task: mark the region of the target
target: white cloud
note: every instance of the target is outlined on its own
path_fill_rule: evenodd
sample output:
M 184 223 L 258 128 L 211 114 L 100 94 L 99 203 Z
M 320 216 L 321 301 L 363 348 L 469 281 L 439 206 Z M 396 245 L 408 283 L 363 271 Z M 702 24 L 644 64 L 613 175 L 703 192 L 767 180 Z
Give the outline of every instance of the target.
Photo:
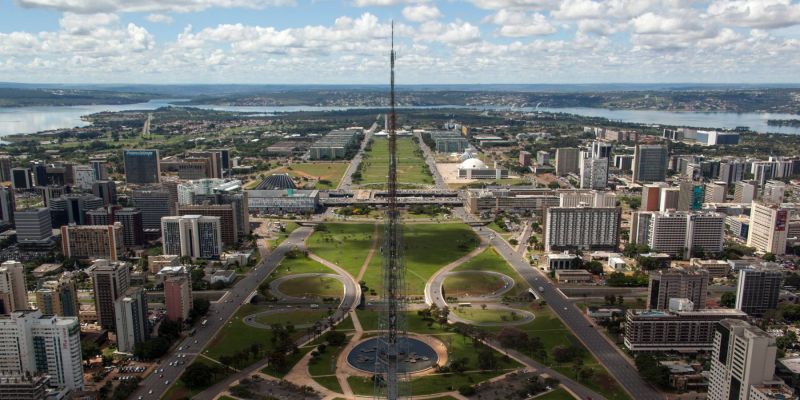
M 708 6 L 708 13 L 726 24 L 737 26 L 768 29 L 786 27 L 800 24 L 800 3 L 794 3 L 790 0 L 716 0 Z
M 160 14 L 154 13 L 156 14 L 149 14 L 146 18 L 149 22 L 158 23 L 162 23 L 169 24 L 173 23 L 174 19 L 170 16 L 165 14 Z
M 555 18 L 570 20 L 602 17 L 604 6 L 597 2 L 589 0 L 564 0 L 558 9 L 553 11 L 552 14 Z
M 492 23 L 499 26 L 499 34 L 508 37 L 516 37 L 546 35 L 556 32 L 557 30 L 547 19 L 544 15 L 537 13 L 531 15 L 521 11 L 498 10 L 498 12 L 486 18 L 484 22 Z
M 142 12 L 193 12 L 202 11 L 213 7 L 232 8 L 245 8 L 260 9 L 273 6 L 280 6 L 293 5 L 295 0 L 104 0 L 100 1 L 86 0 L 14 0 L 18 5 L 28 8 L 46 8 L 82 14 Z
M 65 30 L 72 34 L 79 35 L 84 35 L 91 34 L 92 31 L 99 27 L 119 22 L 119 17 L 114 14 L 101 13 L 88 15 L 80 15 L 68 12 L 67 11 L 59 21 L 59 25 Z
M 449 44 L 457 45 L 461 45 L 478 41 L 481 35 L 479 27 L 468 22 L 458 21 L 445 24 L 439 22 L 429 21 L 420 25 L 419 29 L 414 38 L 415 40 L 432 41 L 436 41 Z
M 434 5 L 419 4 L 421 5 L 409 6 L 405 7 L 402 11 L 403 16 L 407 19 L 414 22 L 422 22 L 430 20 L 437 19 L 441 17 L 441 13 L 439 9 Z
M 557 0 L 468 0 L 477 7 L 484 9 L 498 10 L 501 9 L 517 9 L 538 10 L 549 9 L 558 5 L 559 1 Z

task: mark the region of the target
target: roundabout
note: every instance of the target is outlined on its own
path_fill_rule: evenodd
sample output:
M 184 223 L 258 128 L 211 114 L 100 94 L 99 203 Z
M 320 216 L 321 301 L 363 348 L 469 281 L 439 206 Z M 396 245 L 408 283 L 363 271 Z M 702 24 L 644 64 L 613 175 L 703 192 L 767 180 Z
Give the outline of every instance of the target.
M 283 276 L 276 279 L 269 283 L 269 289 L 271 293 L 281 300 L 293 302 L 313 302 L 318 300 L 323 297 L 341 297 L 343 292 L 344 278 L 338 274 L 324 273 L 303 273 Z
M 401 371 L 411 374 L 417 374 L 431 369 L 437 365 L 447 363 L 447 351 L 443 343 L 429 337 L 419 337 L 410 335 L 406 337 L 400 337 L 398 344 L 400 349 Z M 346 356 L 348 365 L 360 373 L 375 374 L 378 367 L 376 360 L 381 347 L 380 337 L 372 337 L 362 341 L 354 346 Z
M 323 310 L 308 310 L 277 309 L 263 311 L 245 316 L 242 320 L 247 325 L 255 328 L 264 329 L 272 329 L 270 325 L 277 323 L 284 323 L 291 322 L 295 329 L 305 329 L 314 326 L 316 322 L 325 321 L 327 318 L 327 311 Z M 283 314 L 285 318 L 280 318 Z
M 444 278 L 442 288 L 447 297 L 456 297 L 462 300 L 469 301 L 478 301 L 500 297 L 512 289 L 515 284 L 514 280 L 510 277 L 504 274 L 493 271 L 454 271 L 443 274 Z

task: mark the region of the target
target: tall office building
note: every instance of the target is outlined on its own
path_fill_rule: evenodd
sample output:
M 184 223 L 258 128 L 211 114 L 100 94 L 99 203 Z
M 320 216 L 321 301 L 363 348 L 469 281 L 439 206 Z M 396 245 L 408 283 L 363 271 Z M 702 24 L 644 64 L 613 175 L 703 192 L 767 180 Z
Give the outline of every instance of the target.
M 164 285 L 164 291 L 166 311 L 167 318 L 173 321 L 185 321 L 189 318 L 189 314 L 192 308 L 192 298 L 191 283 L 188 275 L 184 274 L 178 274 L 166 278 Z
M 14 191 L 12 189 L 4 187 L 0 187 L 0 227 L 4 224 L 12 225 L 14 222 L 14 213 L 16 210 L 16 204 Z
M 662 187 L 660 197 L 659 211 L 664 212 L 670 210 L 676 210 L 678 209 L 680 194 L 680 188 L 676 187 Z
M 580 185 L 580 189 L 603 189 L 607 187 L 608 183 L 608 174 L 609 158 L 581 158 L 579 167 L 581 180 Z
M 112 330 L 116 327 L 115 301 L 127 291 L 130 285 L 130 267 L 128 263 L 120 262 L 112 262 L 102 259 L 96 261 L 93 265 L 92 277 L 97 317 L 98 321 L 103 328 Z
M 637 182 L 660 182 L 665 181 L 668 157 L 668 151 L 665 145 L 636 145 L 634 150 L 633 171 L 633 180 Z
M 678 208 L 679 211 L 693 211 L 701 209 L 704 199 L 703 184 L 685 180 L 684 180 L 679 183 Z
M 768 310 L 777 308 L 783 276 L 781 269 L 765 266 L 755 266 L 750 269 L 742 269 L 739 273 L 737 285 L 736 308 L 752 316 L 760 317 Z
M 12 178 L 11 180 L 13 188 L 19 190 L 25 190 L 30 189 L 34 186 L 32 178 L 31 170 L 28 168 L 13 168 L 11 171 Z
M 788 210 L 774 204 L 768 204 L 753 201 L 751 209 L 750 220 L 747 242 L 747 245 L 755 248 L 759 251 L 772 253 L 778 255 L 785 255 L 789 215 Z
M 526 151 L 520 151 L 519 154 L 519 162 L 520 166 L 525 167 L 527 167 L 531 165 L 532 159 L 532 155 L 530 152 Z
M 742 180 L 744 176 L 745 168 L 746 164 L 739 161 L 734 160 L 730 161 L 720 162 L 720 167 L 719 180 L 724 182 L 728 185 L 732 185 Z
M 630 240 L 635 243 L 643 243 L 648 245 L 652 251 L 665 253 L 675 257 L 688 258 L 694 255 L 716 254 L 722 251 L 724 244 L 725 214 L 710 212 L 683 212 L 669 211 L 667 212 L 637 212 L 633 214 L 630 235 Z
M 205 178 L 223 178 L 223 156 L 221 152 L 212 150 L 200 151 L 193 150 L 186 152 L 188 158 L 208 160 L 208 174 Z
M 0 316 L 0 370 L 5 377 L 44 374 L 50 376 L 50 385 L 60 389 L 80 391 L 84 388 L 80 335 L 80 326 L 77 318 L 71 317 L 45 316 L 38 310 L 15 311 L 8 316 Z
M 719 181 L 706 184 L 704 190 L 704 196 L 703 203 L 721 203 L 725 202 L 727 191 L 727 186 L 724 182 Z
M 742 320 L 724 319 L 717 324 L 714 338 L 709 379 L 708 400 L 747 400 L 796 399 L 791 390 L 781 381 L 774 378 L 777 349 L 775 338 L 762 330 Z
M 114 217 L 115 221 L 122 224 L 123 240 L 126 247 L 134 247 L 144 245 L 144 230 L 143 219 L 141 211 L 136 208 L 127 207 L 118 210 L 115 212 Z
M 49 280 L 44 282 L 40 288 L 35 291 L 37 307 L 40 310 L 46 315 L 55 315 L 65 317 L 71 316 L 75 317 L 79 317 L 79 304 L 76 281 L 70 274 L 66 273 L 56 280 Z
M 220 218 L 221 225 L 220 226 L 223 243 L 225 245 L 236 245 L 239 239 L 239 231 L 236 210 L 232 204 L 198 204 L 194 205 L 178 205 L 178 216 L 191 215 L 215 216 Z
M 117 196 L 116 185 L 114 181 L 108 180 L 95 181 L 91 186 L 91 189 L 94 196 L 102 199 L 105 206 L 117 204 Z
M 88 194 L 67 194 L 55 199 L 52 199 L 49 204 L 53 226 L 57 228 L 69 224 L 74 224 L 83 225 L 87 224 L 86 216 L 86 212 L 105 206 L 101 198 Z
M 112 225 L 84 225 L 82 226 L 70 225 L 61 226 L 62 248 L 63 254 L 67 257 L 86 259 L 103 258 L 115 261 L 124 254 L 125 250 L 122 228 L 122 224 L 117 222 Z
M 734 190 L 734 196 L 733 203 L 749 203 L 756 199 L 758 191 L 758 184 L 754 181 L 740 181 L 735 183 Z
M 590 154 L 591 158 L 606 158 L 610 159 L 611 157 L 613 145 L 610 143 L 598 141 L 593 141 L 590 150 Z
M 249 218 L 248 193 L 245 191 L 240 193 L 224 192 L 226 193 L 198 193 L 193 196 L 193 204 L 208 204 L 231 205 L 234 211 L 239 238 L 249 235 L 251 232 Z
M 642 189 L 642 193 L 640 211 L 658 211 L 660 203 L 660 197 L 662 188 L 667 185 L 663 183 L 654 183 L 652 184 L 647 184 L 643 185 Z
M 550 163 L 550 153 L 547 151 L 541 150 L 537 152 L 536 159 L 537 165 L 549 165 Z
M 18 243 L 22 244 L 41 245 L 49 244 L 53 235 L 50 211 L 48 208 L 32 208 L 14 212 L 14 217 Z
M 160 162 L 159 151 L 154 149 L 148 149 L 144 150 L 124 150 L 123 154 L 126 182 L 130 184 L 148 184 L 160 182 Z
M 579 150 L 576 148 L 556 148 L 555 165 L 555 173 L 560 176 L 579 172 Z
M 105 158 L 92 158 L 89 162 L 94 174 L 94 181 L 108 180 L 108 169 L 107 163 Z
M 786 185 L 783 181 L 771 180 L 767 181 L 763 188 L 762 201 L 766 203 L 779 204 L 783 202 L 786 189 Z
M 142 343 L 149 338 L 149 330 L 147 316 L 148 314 L 146 296 L 142 287 L 130 287 L 119 297 L 114 302 L 117 345 L 118 350 L 122 352 L 131 353 L 137 344 Z
M 232 167 L 231 163 L 230 150 L 228 149 L 211 149 L 208 151 L 219 153 L 220 157 L 221 165 L 223 172 L 228 170 Z
M 94 175 L 94 171 L 91 166 L 87 165 L 79 165 L 74 167 L 74 171 L 75 187 L 84 190 L 91 190 L 92 184 L 96 181 Z
M 134 190 L 131 195 L 133 206 L 139 209 L 142 215 L 143 226 L 145 230 L 152 230 L 159 231 L 161 228 L 161 218 L 172 215 L 171 196 L 167 190 Z
M 45 186 L 38 186 L 34 187 L 36 194 L 40 196 L 42 199 L 44 206 L 49 207 L 54 200 L 71 193 L 71 187 L 67 186 L 53 185 L 47 185 Z
M 619 242 L 620 209 L 616 207 L 595 208 L 591 207 L 576 207 L 572 208 L 558 207 L 551 207 L 546 210 L 545 237 L 545 252 L 578 249 L 585 250 L 616 250 Z
M 22 263 L 15 261 L 7 261 L 0 264 L 0 314 L 8 314 L 14 311 L 23 310 L 30 309 L 27 298 L 27 290 L 24 269 Z
M 615 192 L 588 190 L 577 190 L 573 191 L 562 191 L 558 193 L 558 207 L 582 207 L 586 206 L 602 208 L 607 207 L 616 207 L 617 198 Z
M 763 187 L 767 181 L 773 179 L 775 176 L 775 163 L 768 161 L 760 161 L 752 163 L 751 168 L 751 173 L 753 174 L 754 180 L 758 185 L 758 187 Z
M 7 182 L 12 181 L 12 174 L 11 174 L 13 159 L 10 155 L 0 155 L 0 182 Z
M 115 217 L 113 209 L 109 209 L 104 207 L 101 207 L 96 209 L 87 211 L 86 214 L 86 225 L 110 225 L 114 223 Z
M 652 310 L 666 310 L 670 308 L 670 299 L 679 299 L 683 298 L 688 299 L 693 303 L 693 309 L 697 310 L 705 308 L 708 289 L 709 276 L 707 270 L 697 269 L 676 268 L 649 272 L 649 281 L 647 307 Z
M 187 256 L 193 259 L 199 258 L 206 259 L 215 258 L 219 256 L 223 246 L 222 242 L 221 223 L 220 217 L 195 215 L 183 215 L 185 216 L 166 217 L 162 218 L 162 234 L 163 254 Z

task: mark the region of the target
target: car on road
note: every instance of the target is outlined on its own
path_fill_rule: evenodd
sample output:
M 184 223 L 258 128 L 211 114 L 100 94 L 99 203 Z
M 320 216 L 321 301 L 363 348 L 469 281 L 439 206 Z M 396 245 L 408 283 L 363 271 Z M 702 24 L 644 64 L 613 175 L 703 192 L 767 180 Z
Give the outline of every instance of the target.
M 167 385 L 169 385 L 170 381 L 168 380 L 166 380 L 165 383 Z

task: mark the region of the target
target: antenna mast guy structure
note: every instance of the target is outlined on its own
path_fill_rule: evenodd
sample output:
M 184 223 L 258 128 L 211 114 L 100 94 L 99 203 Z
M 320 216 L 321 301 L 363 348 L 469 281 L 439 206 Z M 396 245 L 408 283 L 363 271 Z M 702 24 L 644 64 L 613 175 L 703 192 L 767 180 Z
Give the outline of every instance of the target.
M 407 327 L 405 323 L 405 288 L 402 237 L 402 228 L 397 203 L 397 159 L 396 148 L 397 144 L 396 131 L 395 96 L 395 54 L 393 44 L 393 21 L 390 57 L 390 108 L 388 122 L 389 165 L 387 186 L 388 190 L 383 249 L 383 260 L 382 264 L 383 292 L 381 304 L 381 335 L 378 340 L 378 347 L 376 352 L 375 385 L 375 398 L 394 400 L 410 397 L 408 373 L 401 367 L 403 358 L 408 355 L 407 343 Z

